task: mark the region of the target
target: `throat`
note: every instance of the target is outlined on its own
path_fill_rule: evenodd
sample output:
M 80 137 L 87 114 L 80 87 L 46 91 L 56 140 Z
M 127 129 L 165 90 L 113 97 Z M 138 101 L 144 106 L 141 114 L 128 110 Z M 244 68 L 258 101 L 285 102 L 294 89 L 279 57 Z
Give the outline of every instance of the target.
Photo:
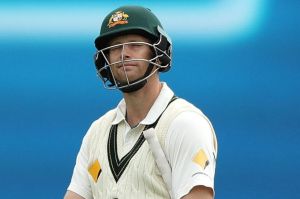
M 128 115 L 126 111 L 125 119 L 131 128 L 131 129 L 136 128 L 143 119 L 144 118 L 135 118 L 137 119 L 130 118 L 129 120 Z
M 161 83 L 157 82 L 153 84 L 153 82 L 149 81 L 146 86 L 142 89 L 133 93 L 130 93 L 124 94 L 124 97 L 126 105 L 126 117 L 125 117 L 127 122 L 132 128 L 136 126 L 144 119 L 145 119 L 148 113 L 153 105 L 159 94 L 162 87 Z
M 139 123 L 134 125 L 130 125 L 131 129 L 132 129 L 136 128 L 139 124 Z

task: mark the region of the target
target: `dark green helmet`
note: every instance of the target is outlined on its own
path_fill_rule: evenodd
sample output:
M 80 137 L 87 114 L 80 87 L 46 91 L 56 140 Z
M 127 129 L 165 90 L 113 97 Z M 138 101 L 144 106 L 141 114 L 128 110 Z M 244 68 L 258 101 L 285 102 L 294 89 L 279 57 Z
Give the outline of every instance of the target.
M 95 56 L 95 63 L 98 74 L 103 81 L 106 88 L 117 88 L 123 91 L 133 91 L 145 83 L 152 70 L 151 68 L 155 66 L 159 72 L 165 72 L 169 70 L 171 65 L 172 44 L 170 39 L 166 33 L 157 17 L 152 13 L 150 9 L 138 6 L 122 6 L 109 13 L 105 18 L 102 23 L 100 34 L 95 40 L 95 45 L 98 50 Z M 151 41 L 149 45 L 153 48 L 154 55 L 153 59 L 147 61 L 149 64 L 149 68 L 143 77 L 134 81 L 130 81 L 124 86 L 117 83 L 110 69 L 111 64 L 108 60 L 104 51 L 110 49 L 109 42 L 115 37 L 127 34 L 138 34 L 143 36 Z
M 148 9 L 143 7 L 137 6 L 124 6 L 114 10 L 107 15 L 103 21 L 100 32 L 100 34 L 95 41 L 95 45 L 98 50 L 102 49 L 106 46 L 108 41 L 113 37 L 120 35 L 129 34 L 131 33 L 136 34 L 140 34 L 148 38 L 153 41 L 157 41 L 159 38 L 160 33 L 159 33 L 157 28 L 158 26 L 163 29 L 161 24 L 157 17 Z

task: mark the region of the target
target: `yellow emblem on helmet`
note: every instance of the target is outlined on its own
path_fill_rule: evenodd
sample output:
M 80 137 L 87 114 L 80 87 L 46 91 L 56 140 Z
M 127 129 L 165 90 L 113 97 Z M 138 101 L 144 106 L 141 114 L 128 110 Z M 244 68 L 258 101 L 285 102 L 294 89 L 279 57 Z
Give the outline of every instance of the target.
M 122 24 L 127 24 L 128 22 L 127 17 L 128 19 L 129 15 L 122 11 L 118 11 L 116 12 L 111 16 L 109 20 L 108 27 L 111 28 L 117 25 Z

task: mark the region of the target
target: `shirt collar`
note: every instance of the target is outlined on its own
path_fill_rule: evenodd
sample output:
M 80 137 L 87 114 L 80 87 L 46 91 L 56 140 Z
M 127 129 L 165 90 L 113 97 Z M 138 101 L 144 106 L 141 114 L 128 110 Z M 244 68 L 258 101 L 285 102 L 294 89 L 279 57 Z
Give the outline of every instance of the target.
M 124 98 L 119 102 L 119 103 L 116 109 L 117 110 L 115 119 L 113 120 L 112 124 L 114 125 L 118 124 L 122 121 L 124 120 L 125 122 L 126 108 L 126 104 Z

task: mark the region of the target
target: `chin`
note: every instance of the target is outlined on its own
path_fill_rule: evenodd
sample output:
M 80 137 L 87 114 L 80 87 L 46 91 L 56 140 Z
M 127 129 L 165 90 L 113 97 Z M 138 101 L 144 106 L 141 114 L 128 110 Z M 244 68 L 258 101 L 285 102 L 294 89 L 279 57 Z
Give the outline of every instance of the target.
M 118 82 L 122 84 L 128 84 L 127 79 L 125 78 L 123 78 L 120 80 L 117 79 Z M 138 79 L 140 78 L 136 77 L 138 78 L 134 78 L 128 77 L 129 83 L 131 83 L 137 80 Z

